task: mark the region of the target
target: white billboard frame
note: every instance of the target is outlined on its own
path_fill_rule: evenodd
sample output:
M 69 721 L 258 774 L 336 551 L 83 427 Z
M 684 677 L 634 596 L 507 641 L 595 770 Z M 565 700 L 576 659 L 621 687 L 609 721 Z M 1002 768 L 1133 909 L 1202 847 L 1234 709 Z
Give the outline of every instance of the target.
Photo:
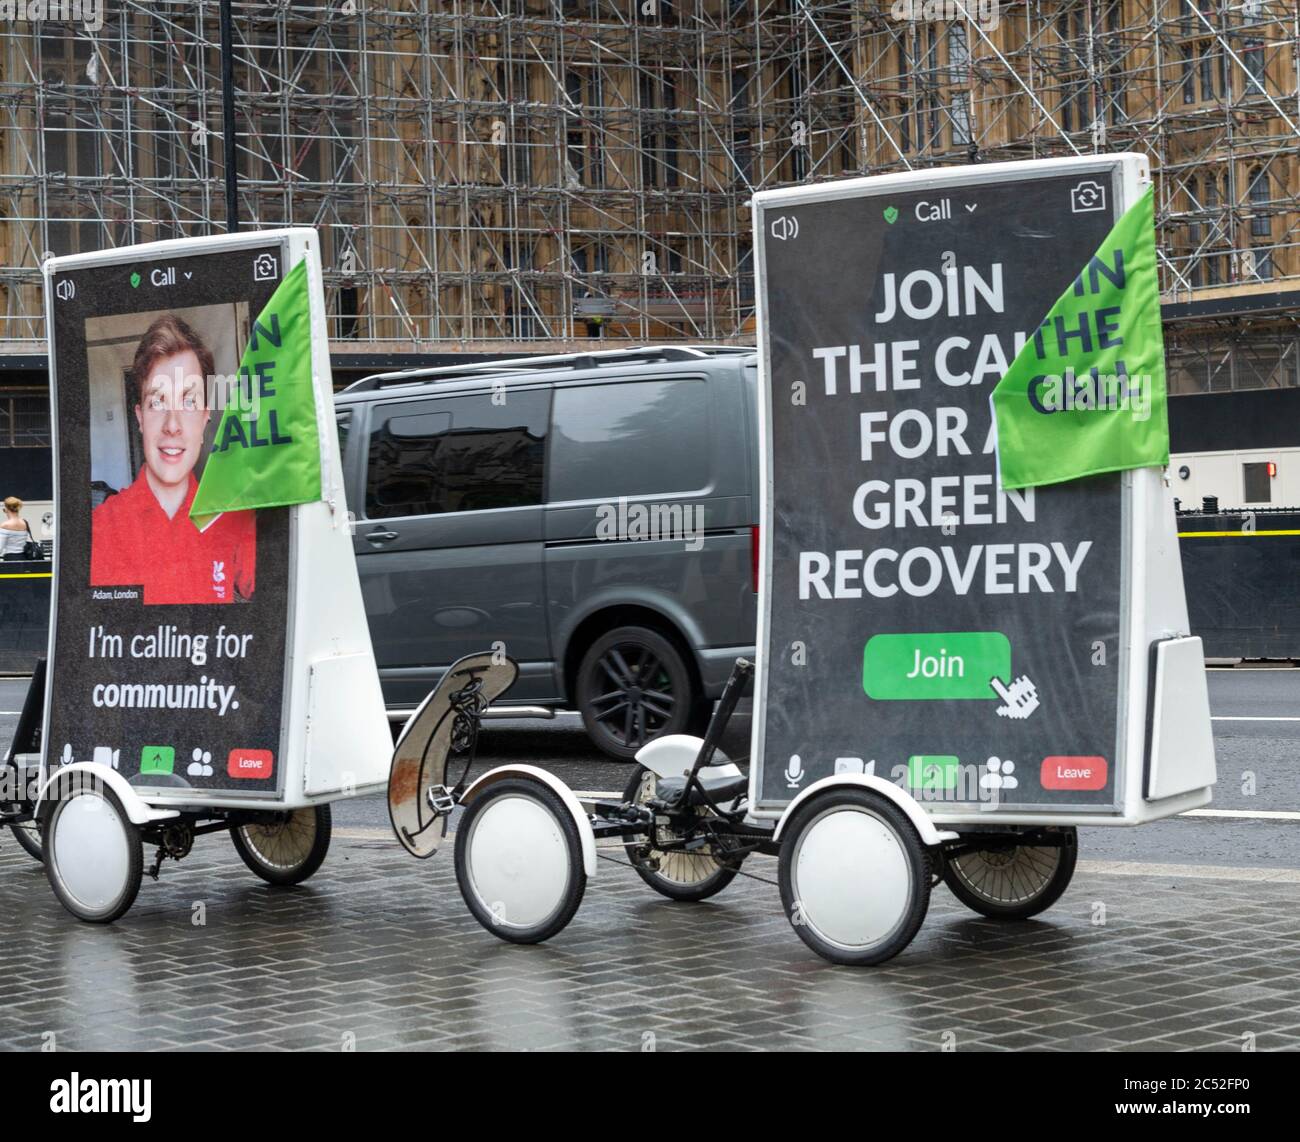
M 1168 473 L 1145 467 L 1121 475 L 1121 616 L 1115 766 L 1115 798 L 1112 805 L 974 809 L 917 801 L 939 827 L 965 825 L 1133 825 L 1209 804 L 1215 769 L 1202 665 L 1198 691 L 1187 698 L 1186 718 L 1193 724 L 1197 751 L 1184 762 L 1165 757 L 1163 775 L 1180 775 L 1160 784 L 1166 795 L 1148 798 L 1148 771 L 1162 750 L 1160 739 L 1149 741 L 1153 702 L 1165 700 L 1153 691 L 1156 642 L 1188 638 L 1189 630 Z M 891 174 L 760 192 L 752 200 L 759 367 L 759 440 L 760 538 L 757 655 L 751 740 L 750 815 L 755 821 L 780 819 L 788 807 L 760 802 L 770 658 L 772 586 L 773 468 L 771 451 L 772 385 L 765 240 L 769 216 L 776 211 L 828 200 L 931 190 L 950 191 L 993 183 L 1089 174 L 1107 177 L 1114 190 L 1114 217 L 1119 218 L 1152 183 L 1147 156 L 1128 153 L 981 165 Z M 1196 680 L 1179 675 L 1176 684 L 1196 690 Z M 1164 675 L 1169 687 L 1176 685 L 1173 672 Z
M 90 761 L 60 768 L 50 756 L 49 724 L 58 681 L 55 656 L 61 544 L 60 479 L 55 479 L 55 541 L 46 684 L 41 747 L 42 794 L 64 772 L 81 769 L 100 776 L 127 800 L 134 820 L 142 803 L 160 818 L 181 809 L 203 812 L 210 809 L 291 810 L 384 790 L 391 762 L 392 742 L 356 569 L 334 414 L 319 236 L 310 228 L 287 228 L 155 242 L 47 259 L 42 265 L 46 299 L 53 455 L 58 465 L 57 361 L 55 339 L 55 276 L 71 271 L 278 246 L 284 273 L 305 258 L 310 302 L 313 388 L 321 454 L 322 500 L 289 507 L 288 596 L 277 790 L 137 788 L 109 768 Z

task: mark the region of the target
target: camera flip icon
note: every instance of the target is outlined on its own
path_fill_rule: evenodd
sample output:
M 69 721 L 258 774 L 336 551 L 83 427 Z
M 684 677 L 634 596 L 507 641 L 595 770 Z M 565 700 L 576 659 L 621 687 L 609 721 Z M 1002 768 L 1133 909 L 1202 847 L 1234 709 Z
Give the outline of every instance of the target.
M 279 259 L 275 254 L 264 252 L 255 257 L 253 264 L 254 280 L 259 281 L 276 281 L 279 277 Z
M 1106 210 L 1106 189 L 1104 185 L 1093 180 L 1084 179 L 1071 188 L 1071 210 L 1075 213 L 1095 212 Z

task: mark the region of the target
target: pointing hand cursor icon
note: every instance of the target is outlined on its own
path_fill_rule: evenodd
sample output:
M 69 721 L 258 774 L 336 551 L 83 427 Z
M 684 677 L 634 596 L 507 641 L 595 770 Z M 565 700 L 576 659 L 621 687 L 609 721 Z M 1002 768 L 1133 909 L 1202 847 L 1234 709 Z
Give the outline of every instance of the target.
M 997 708 L 998 716 L 1021 720 L 1027 718 L 1040 706 L 1036 689 L 1032 681 L 1022 675 L 1013 681 L 1010 687 L 1005 686 L 997 676 L 990 679 L 990 686 L 1004 703 Z

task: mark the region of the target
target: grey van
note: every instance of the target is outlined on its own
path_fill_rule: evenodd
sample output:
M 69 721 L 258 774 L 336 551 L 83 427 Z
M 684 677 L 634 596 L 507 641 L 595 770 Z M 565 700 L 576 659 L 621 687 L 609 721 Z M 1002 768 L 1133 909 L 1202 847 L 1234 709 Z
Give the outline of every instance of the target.
M 701 731 L 737 656 L 753 654 L 756 616 L 757 521 L 756 356 L 748 349 L 667 347 L 533 358 L 378 375 L 358 381 L 335 398 L 361 584 L 386 700 L 392 711 L 410 710 L 436 685 L 447 666 L 466 653 L 496 648 L 516 659 L 522 672 L 508 699 L 543 717 L 560 708 L 580 711 L 592 742 L 610 756 L 627 760 L 646 741 L 660 734 Z

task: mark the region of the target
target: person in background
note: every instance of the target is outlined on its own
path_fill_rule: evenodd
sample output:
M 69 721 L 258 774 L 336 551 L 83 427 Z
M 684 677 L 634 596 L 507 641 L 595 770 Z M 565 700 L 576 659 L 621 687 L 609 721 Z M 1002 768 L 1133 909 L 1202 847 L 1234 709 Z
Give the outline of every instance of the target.
M 206 399 L 207 380 L 214 372 L 213 354 L 195 330 L 176 314 L 165 314 L 149 325 L 136 350 L 131 373 L 139 399 L 134 408 L 145 460 L 133 483 L 92 510 L 91 586 L 136 585 L 142 587 L 144 604 L 228 603 L 251 599 L 255 586 L 256 512 L 224 512 L 200 532 L 188 515 L 198 484 L 193 470 L 202 456 L 205 429 L 211 414 Z
M 10 496 L 3 500 L 4 518 L 0 525 L 0 557 L 7 561 L 15 561 L 29 558 L 25 551 L 28 542 L 35 542 L 28 525 L 21 515 L 23 503 L 16 497 Z

